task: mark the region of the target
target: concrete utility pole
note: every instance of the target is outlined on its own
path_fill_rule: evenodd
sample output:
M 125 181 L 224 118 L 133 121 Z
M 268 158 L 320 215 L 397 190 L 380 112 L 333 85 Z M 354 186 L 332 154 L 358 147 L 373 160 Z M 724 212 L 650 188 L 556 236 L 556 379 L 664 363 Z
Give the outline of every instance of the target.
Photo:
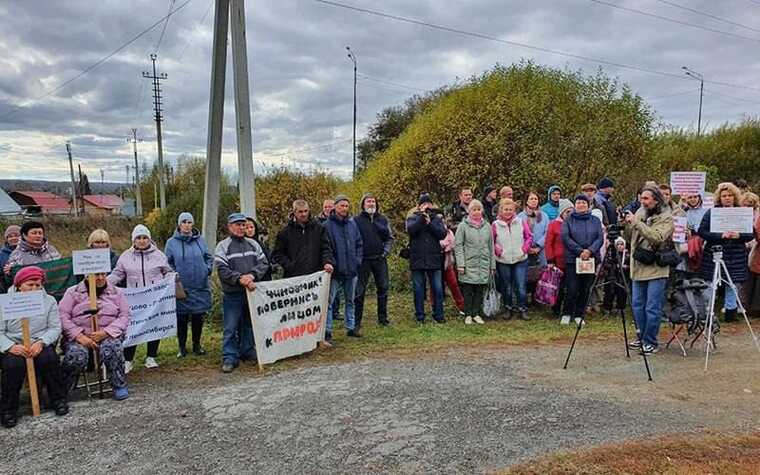
M 79 215 L 77 201 L 76 183 L 75 180 L 72 157 L 71 146 L 70 142 L 66 142 L 66 147 L 68 158 L 70 170 L 71 186 L 71 197 L 72 207 L 74 211 L 74 215 L 77 216 Z
M 163 121 L 160 82 L 168 77 L 165 73 L 157 74 L 156 64 L 157 56 L 155 53 L 150 55 L 152 63 L 152 74 L 148 72 L 143 72 L 142 75 L 144 78 L 151 79 L 153 85 L 155 121 L 156 122 L 157 138 L 159 177 L 160 207 L 162 210 L 166 208 L 166 197 L 164 173 L 163 155 L 161 122 Z
M 80 213 L 83 217 L 85 214 L 84 200 L 83 196 L 85 191 L 82 187 L 83 183 L 83 174 L 81 168 L 81 164 L 82 163 L 78 164 L 79 186 L 80 189 L 78 194 L 79 198 Z
M 206 181 L 205 186 L 203 220 L 203 235 L 210 247 L 216 244 L 216 230 L 219 208 L 219 198 L 221 174 L 221 159 L 227 43 L 227 37 L 231 22 L 233 67 L 234 78 L 240 197 L 241 212 L 256 217 L 255 190 L 251 128 L 251 120 L 247 58 L 244 0 L 216 0 L 213 44 L 207 151 Z
M 137 128 L 131 128 L 132 137 L 128 138 L 127 141 L 133 144 L 134 159 L 135 183 L 136 214 L 138 216 L 143 216 L 143 207 L 142 202 L 140 182 L 139 175 L 139 169 L 137 149 L 138 138 L 137 137 Z
M 357 113 L 357 61 L 355 53 L 351 50 L 350 46 L 346 46 L 346 50 L 348 51 L 348 58 L 353 62 L 353 71 L 354 75 L 353 82 L 353 146 L 352 148 L 353 152 L 352 180 L 356 178 L 356 135 Z

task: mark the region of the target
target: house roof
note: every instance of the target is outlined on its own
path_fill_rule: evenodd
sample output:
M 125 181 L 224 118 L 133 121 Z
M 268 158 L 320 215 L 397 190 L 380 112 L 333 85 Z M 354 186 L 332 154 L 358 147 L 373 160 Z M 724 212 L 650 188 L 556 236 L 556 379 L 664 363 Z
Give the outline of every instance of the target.
M 124 204 L 124 202 L 118 195 L 105 194 L 103 195 L 83 195 L 83 199 L 94 206 L 101 208 L 116 209 L 121 208 Z
M 30 199 L 38 206 L 44 209 L 70 209 L 70 205 L 67 199 L 49 192 L 27 191 L 14 191 L 13 193 L 24 196 Z
M 22 212 L 21 207 L 0 187 L 0 214 L 18 214 Z

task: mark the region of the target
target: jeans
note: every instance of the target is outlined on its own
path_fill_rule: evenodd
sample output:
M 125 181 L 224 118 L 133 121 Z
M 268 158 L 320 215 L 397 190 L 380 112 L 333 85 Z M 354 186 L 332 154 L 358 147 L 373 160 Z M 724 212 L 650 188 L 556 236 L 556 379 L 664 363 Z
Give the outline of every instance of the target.
M 415 313 L 416 319 L 421 322 L 425 320 L 425 309 L 426 279 L 429 281 L 433 292 L 433 318 L 437 321 L 444 321 L 443 310 L 443 295 L 442 270 L 413 270 L 412 273 Z
M 478 284 L 460 283 L 461 288 L 464 299 L 464 312 L 466 316 L 474 317 L 480 315 L 485 291 L 488 285 L 483 284 Z
M 377 312 L 378 322 L 388 322 L 387 307 L 389 281 L 389 277 L 387 261 L 384 257 L 375 259 L 367 259 L 363 260 L 359 273 L 356 295 L 354 300 L 355 310 L 355 326 L 360 327 L 362 322 L 365 296 L 370 274 L 371 273 L 374 279 L 377 295 Z
M 358 281 L 358 277 L 339 277 L 335 276 L 331 278 L 330 289 L 330 303 L 328 307 L 326 327 L 326 332 L 332 335 L 333 325 L 333 304 L 338 294 L 338 292 L 342 290 L 345 302 L 345 309 L 344 322 L 346 330 L 351 331 L 355 329 L 354 300 L 356 287 Z
M 575 318 L 582 318 L 589 300 L 591 288 L 595 279 L 595 274 L 576 274 L 575 263 L 567 265 L 565 276 L 565 286 L 566 290 L 564 306 L 564 314 L 569 315 Z
M 240 360 L 255 360 L 254 338 L 248 302 L 246 293 L 225 293 L 223 297 L 223 364 L 237 365 Z
M 633 281 L 632 286 L 632 307 L 634 319 L 639 333 L 640 340 L 645 344 L 656 346 L 659 345 L 657 341 L 663 310 L 665 291 L 667 284 L 667 278 L 661 278 L 644 281 Z
M 497 271 L 500 283 L 499 289 L 502 294 L 503 305 L 507 308 L 525 312 L 527 308 L 526 298 L 527 290 L 527 277 L 528 261 L 527 260 L 514 264 L 504 264 L 497 261 Z M 513 300 L 514 295 L 514 305 L 512 305 Z

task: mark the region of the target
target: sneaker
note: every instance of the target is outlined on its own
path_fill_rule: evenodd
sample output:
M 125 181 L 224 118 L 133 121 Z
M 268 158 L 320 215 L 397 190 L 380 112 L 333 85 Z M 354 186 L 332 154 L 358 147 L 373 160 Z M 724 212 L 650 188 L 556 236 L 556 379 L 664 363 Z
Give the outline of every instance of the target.
M 649 355 L 654 354 L 658 352 L 658 347 L 650 344 L 643 344 L 642 349 L 643 353 Z
M 465 319 L 465 325 L 471 325 L 473 324 L 473 320 L 471 316 L 467 316 Z
M 226 374 L 232 373 L 234 371 L 235 367 L 236 366 L 230 363 L 224 363 L 222 366 L 222 372 Z
M 564 315 L 561 317 L 560 324 L 563 325 L 569 325 L 571 318 L 571 316 L 569 315 Z
M 583 319 L 580 317 L 576 317 L 574 320 L 574 321 L 576 325 L 581 324 L 579 325 L 585 326 L 586 324 L 585 319 Z
M 152 357 L 146 357 L 145 360 L 145 364 L 144 364 L 146 368 L 151 369 L 157 368 L 160 366 L 159 365 L 156 360 Z
M 638 350 L 640 349 L 642 345 L 641 341 L 637 339 L 629 343 L 628 347 L 631 349 Z
M 321 341 L 320 343 L 322 347 L 327 348 L 332 348 L 333 346 L 333 345 L 330 341 L 325 339 L 326 340 Z
M 118 401 L 126 400 L 129 396 L 128 390 L 125 386 L 120 388 L 115 388 L 113 391 L 113 398 Z
M 201 347 L 194 347 L 192 351 L 194 355 L 199 356 L 207 355 L 206 354 L 206 350 Z
M 530 319 L 530 317 L 528 315 L 526 310 L 522 310 L 521 312 L 520 310 L 520 316 L 519 318 L 524 321 L 529 321 Z
M 125 373 L 125 374 L 129 374 L 131 371 L 133 367 L 133 365 L 131 361 L 125 361 L 125 367 L 124 365 Z
M 465 312 L 461 310 L 458 310 L 459 315 L 461 316 L 465 316 Z
M 481 325 L 485 323 L 483 319 L 479 316 L 475 316 L 473 319 L 474 322 Z
M 183 358 L 187 356 L 187 350 L 183 348 L 180 348 L 177 354 L 177 358 Z

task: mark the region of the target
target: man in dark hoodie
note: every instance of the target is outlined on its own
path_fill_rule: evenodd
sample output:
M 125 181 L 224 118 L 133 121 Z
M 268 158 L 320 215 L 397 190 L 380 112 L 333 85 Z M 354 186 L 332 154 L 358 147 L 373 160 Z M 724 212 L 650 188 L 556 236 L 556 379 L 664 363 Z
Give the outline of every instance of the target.
M 484 218 L 491 222 L 495 221 L 497 213 L 498 207 L 498 199 L 499 201 L 498 190 L 494 187 L 490 185 L 485 187 L 482 202 L 484 210 Z
M 559 202 L 561 198 L 561 189 L 558 185 L 553 185 L 549 187 L 547 194 L 549 200 L 543 205 L 541 209 L 545 212 L 551 221 L 557 218 L 558 214 L 559 206 Z
M 379 204 L 376 197 L 370 193 L 365 193 L 360 203 L 361 212 L 354 219 L 359 228 L 363 244 L 363 254 L 355 300 L 355 324 L 357 329 L 361 328 L 366 290 L 371 272 L 377 291 L 377 309 L 378 323 L 382 326 L 389 325 L 387 310 L 387 297 L 389 285 L 389 277 L 387 259 L 394 239 L 387 218 L 380 213 Z
M 616 208 L 612 195 L 613 196 L 615 184 L 613 180 L 607 177 L 603 177 L 597 184 L 597 192 L 594 197 L 594 202 L 598 207 L 603 208 L 606 219 L 606 224 L 611 224 L 613 225 L 618 223 Z

